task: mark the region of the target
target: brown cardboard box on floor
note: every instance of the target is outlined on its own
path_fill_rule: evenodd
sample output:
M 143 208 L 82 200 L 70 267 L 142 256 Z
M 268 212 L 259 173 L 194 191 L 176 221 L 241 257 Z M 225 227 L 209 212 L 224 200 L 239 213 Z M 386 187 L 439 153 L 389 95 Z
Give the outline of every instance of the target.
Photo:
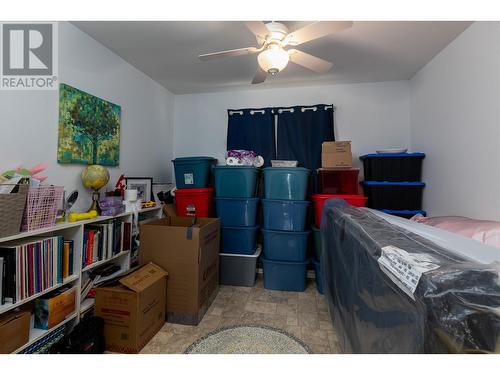
M 0 317 L 0 354 L 9 354 L 27 343 L 29 339 L 30 325 L 31 315 L 30 311 L 23 310 L 18 312 L 10 312 L 5 314 Z
M 140 226 L 140 234 L 141 242 L 139 254 L 139 263 L 143 264 L 151 261 L 163 267 L 168 273 L 166 310 L 168 322 L 181 324 L 196 325 L 200 322 L 216 295 L 218 290 L 220 220 L 215 218 L 198 218 L 195 227 L 191 227 L 193 219 L 189 217 L 168 217 L 146 223 Z
M 337 141 L 335 142 L 323 142 L 322 145 L 322 155 L 321 153 L 322 167 L 325 168 L 352 167 L 352 162 L 351 141 Z
M 152 263 L 148 263 L 140 268 L 133 270 L 118 280 L 103 285 L 96 288 L 94 315 L 104 318 L 104 333 L 106 350 L 115 352 L 128 353 L 138 353 L 164 325 L 165 317 L 166 280 L 168 274 L 160 267 Z

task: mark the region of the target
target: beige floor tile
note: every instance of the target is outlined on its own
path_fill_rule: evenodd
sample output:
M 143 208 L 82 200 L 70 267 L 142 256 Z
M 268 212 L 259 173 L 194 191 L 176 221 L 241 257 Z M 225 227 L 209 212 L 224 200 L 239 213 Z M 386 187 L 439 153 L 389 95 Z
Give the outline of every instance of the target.
M 292 305 L 290 305 L 287 303 L 278 303 L 276 306 L 276 312 L 278 315 L 282 315 L 289 316 L 297 317 L 297 307 Z
M 224 309 L 224 307 L 220 306 L 216 306 L 212 305 L 207 311 L 207 315 L 221 316 Z
M 303 313 L 304 312 L 299 312 L 298 315 L 298 322 L 299 326 L 304 327 L 315 328 L 319 328 L 319 322 L 318 318 L 317 313 L 311 313 L 307 312 Z
M 217 328 L 221 328 L 230 326 L 241 325 L 242 323 L 242 321 L 241 317 L 222 317 L 222 318 Z
M 342 353 L 339 341 L 337 334 L 333 331 L 327 333 L 328 337 L 328 339 L 332 352 L 337 353 Z
M 312 302 L 308 300 L 299 299 L 298 304 L 298 312 L 305 313 L 312 313 L 317 314 L 317 308 L 316 301 Z
M 272 314 L 276 314 L 277 308 L 277 303 L 263 302 L 253 300 L 249 300 L 244 307 L 245 311 L 261 313 Z
M 322 311 L 318 311 L 318 316 L 319 320 L 324 321 L 331 321 L 331 317 L 329 313 L 329 312 Z
M 306 341 L 310 343 L 323 344 L 329 344 L 328 332 L 324 330 L 301 326 L 300 328 L 301 332 L 301 337 L 303 337 Z
M 332 331 L 334 330 L 333 325 L 331 321 L 332 320 L 323 321 L 325 320 L 319 320 L 319 328 L 324 330 L 327 331 Z
M 298 326 L 298 320 L 297 316 L 287 316 L 286 319 L 287 325 L 294 326 Z
M 313 354 L 332 354 L 332 351 L 329 344 L 321 344 L 311 343 L 313 344 L 308 345 Z

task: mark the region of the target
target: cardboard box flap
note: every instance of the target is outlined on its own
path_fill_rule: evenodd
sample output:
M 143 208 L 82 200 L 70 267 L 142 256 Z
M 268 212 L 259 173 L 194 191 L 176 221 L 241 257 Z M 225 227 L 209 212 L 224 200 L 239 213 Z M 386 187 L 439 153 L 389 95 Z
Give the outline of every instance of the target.
M 26 315 L 30 315 L 30 313 L 28 311 L 24 310 L 18 312 L 7 314 L 1 318 L 0 319 L 0 327 L 8 324 L 15 320 L 19 319 Z
M 136 292 L 140 292 L 146 289 L 153 284 L 162 278 L 168 276 L 168 273 L 154 263 L 150 262 L 132 273 L 120 279 L 119 283 Z

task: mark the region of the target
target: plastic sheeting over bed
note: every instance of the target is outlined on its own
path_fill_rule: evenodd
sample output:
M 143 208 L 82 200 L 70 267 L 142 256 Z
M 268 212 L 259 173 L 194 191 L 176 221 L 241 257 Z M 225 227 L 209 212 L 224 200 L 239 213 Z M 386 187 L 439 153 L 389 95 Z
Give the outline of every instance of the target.
M 324 205 L 321 229 L 323 245 L 322 265 L 325 282 L 325 292 L 336 331 L 343 351 L 347 353 L 433 353 L 500 352 L 500 263 L 480 264 L 439 246 L 427 239 L 388 222 L 367 210 L 349 206 L 342 200 L 330 200 Z

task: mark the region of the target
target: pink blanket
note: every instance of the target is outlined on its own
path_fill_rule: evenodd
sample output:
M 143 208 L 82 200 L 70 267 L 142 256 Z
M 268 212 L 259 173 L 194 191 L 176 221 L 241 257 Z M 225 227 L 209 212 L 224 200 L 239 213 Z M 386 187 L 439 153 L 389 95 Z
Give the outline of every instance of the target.
M 477 220 L 465 217 L 454 216 L 432 217 L 415 216 L 412 220 L 431 226 L 445 230 L 474 239 L 487 245 L 500 248 L 500 222 L 493 221 Z

